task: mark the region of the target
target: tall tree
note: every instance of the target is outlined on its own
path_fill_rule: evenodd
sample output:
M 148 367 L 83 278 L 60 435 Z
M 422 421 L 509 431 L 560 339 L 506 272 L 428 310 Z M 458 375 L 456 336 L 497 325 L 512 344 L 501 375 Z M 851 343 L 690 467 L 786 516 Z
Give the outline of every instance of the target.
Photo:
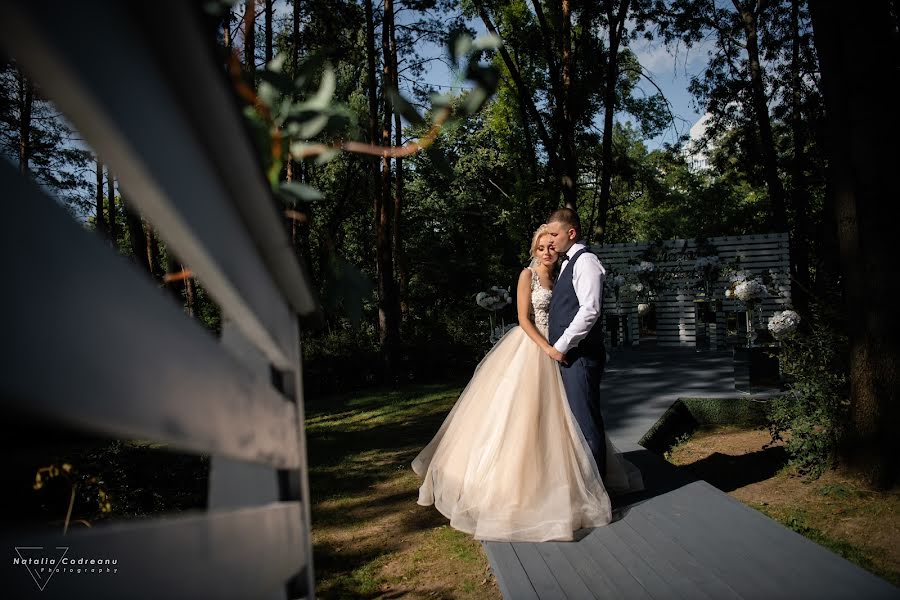
M 54 193 L 68 206 L 85 216 L 94 212 L 95 207 L 93 201 L 96 191 L 92 178 L 84 176 L 93 161 L 93 155 L 77 142 L 77 136 L 69 128 L 53 104 L 41 95 L 40 90 L 26 74 L 19 69 L 17 62 L 10 60 L 0 60 L 0 156 L 17 165 L 20 172 Z
M 886 488 L 896 481 L 900 454 L 900 315 L 893 306 L 900 290 L 896 270 L 894 199 L 900 197 L 900 183 L 895 175 L 899 159 L 896 140 L 900 139 L 900 117 L 893 96 L 885 91 L 900 85 L 900 59 L 896 5 L 888 0 L 872 1 L 862 11 L 824 0 L 809 1 L 815 40 L 819 57 L 830 145 L 828 166 L 833 187 L 845 300 L 848 318 L 850 351 L 850 426 L 842 452 L 847 465 L 865 474 L 873 484 Z
M 381 168 L 381 192 L 377 196 L 375 216 L 376 222 L 376 251 L 379 335 L 384 354 L 386 370 L 390 375 L 395 367 L 399 342 L 399 307 L 394 276 L 392 222 L 394 218 L 391 158 L 386 154 L 382 157 Z M 385 0 L 382 21 L 383 87 L 383 120 L 381 142 L 383 147 L 390 147 L 392 143 L 392 121 L 394 117 L 391 96 L 387 91 L 394 80 L 394 63 L 391 47 L 392 31 L 394 27 L 393 0 Z
M 267 65 L 273 58 L 273 6 L 274 0 L 265 0 L 265 14 L 264 18 L 265 38 L 265 61 Z
M 395 194 L 393 204 L 392 227 L 393 238 L 392 243 L 393 256 L 396 269 L 397 299 L 397 305 L 395 309 L 401 322 L 408 311 L 405 299 L 407 290 L 408 276 L 403 246 L 404 245 L 401 225 L 403 212 L 404 194 L 404 184 L 403 159 L 398 157 L 395 161 L 396 174 L 395 179 Z M 396 25 L 393 21 L 390 31 L 391 76 L 392 74 L 391 86 L 399 92 L 399 67 Z M 395 144 L 398 148 L 403 145 L 403 137 L 402 122 L 399 110 L 395 111 L 394 118 Z
M 616 2 L 608 0 L 604 4 L 608 34 L 608 40 L 604 97 L 604 125 L 602 141 L 602 162 L 601 183 L 597 209 L 600 231 L 600 244 L 604 241 L 607 227 L 613 171 L 613 144 L 614 122 L 619 86 L 619 47 L 623 40 L 631 0 L 620 0 Z
M 255 86 L 256 62 L 256 0 L 246 0 L 245 7 L 245 11 L 243 23 L 244 51 L 244 66 L 249 82 Z
M 117 211 L 115 199 L 115 180 L 112 173 L 107 166 L 107 197 L 108 229 L 108 234 L 113 248 L 117 249 L 118 230 L 117 215 Z
M 108 230 L 106 223 L 104 212 L 103 177 L 103 165 L 99 158 L 96 161 L 96 174 L 95 217 L 96 229 L 105 236 Z
M 766 86 L 760 61 L 759 37 L 759 27 L 761 15 L 768 3 L 757 0 L 732 0 L 741 20 L 745 37 L 753 112 L 756 120 L 760 139 L 760 149 L 771 208 L 770 225 L 775 231 L 787 231 L 787 223 L 784 188 L 779 174 L 777 160 L 777 152 L 767 100 Z
M 153 275 L 150 262 L 149 251 L 146 243 L 146 239 L 142 221 L 140 214 L 135 210 L 122 192 L 120 186 L 120 196 L 123 205 L 125 216 L 125 223 L 128 234 L 131 253 L 133 259 L 138 266 L 145 270 L 148 274 Z

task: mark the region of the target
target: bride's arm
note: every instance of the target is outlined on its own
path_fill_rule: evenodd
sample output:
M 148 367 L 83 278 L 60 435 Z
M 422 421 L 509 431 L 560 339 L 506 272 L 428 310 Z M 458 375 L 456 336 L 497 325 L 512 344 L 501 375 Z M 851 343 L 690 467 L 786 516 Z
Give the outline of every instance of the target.
M 537 329 L 530 318 L 531 300 L 531 281 L 532 273 L 530 269 L 526 268 L 520 274 L 517 286 L 517 310 L 519 326 L 545 353 L 549 353 L 553 348 Z

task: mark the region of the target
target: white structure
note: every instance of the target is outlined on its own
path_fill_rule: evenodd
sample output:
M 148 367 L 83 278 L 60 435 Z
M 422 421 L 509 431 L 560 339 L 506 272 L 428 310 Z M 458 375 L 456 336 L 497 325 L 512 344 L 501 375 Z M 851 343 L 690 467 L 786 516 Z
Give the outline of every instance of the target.
M 702 140 L 705 135 L 711 117 L 710 113 L 705 113 L 691 128 L 689 132 L 689 139 L 682 150 L 682 154 L 685 158 L 692 170 L 697 171 L 706 170 L 710 168 L 708 160 L 708 153 L 712 146 L 710 143 L 706 148 L 702 148 Z

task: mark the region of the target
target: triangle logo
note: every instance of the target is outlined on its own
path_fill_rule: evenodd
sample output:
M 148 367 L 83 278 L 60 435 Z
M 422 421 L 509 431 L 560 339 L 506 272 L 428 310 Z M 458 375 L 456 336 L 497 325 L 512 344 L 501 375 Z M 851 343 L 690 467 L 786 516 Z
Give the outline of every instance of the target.
M 38 587 L 40 591 L 44 590 L 53 574 L 57 572 L 62 560 L 68 552 L 69 547 L 57 547 L 45 550 L 44 547 L 14 547 L 17 553 Z

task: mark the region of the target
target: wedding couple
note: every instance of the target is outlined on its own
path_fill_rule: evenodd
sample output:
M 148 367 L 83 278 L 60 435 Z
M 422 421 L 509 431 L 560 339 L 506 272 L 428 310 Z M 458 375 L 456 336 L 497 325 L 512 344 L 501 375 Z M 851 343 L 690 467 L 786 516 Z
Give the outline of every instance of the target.
M 560 208 L 533 234 L 530 265 L 520 273 L 517 288 L 518 326 L 507 332 L 478 365 L 472 378 L 430 443 L 417 455 L 411 467 L 423 479 L 417 504 L 434 506 L 450 520 L 450 525 L 481 540 L 510 541 L 569 541 L 578 529 L 607 525 L 612 519 L 609 491 L 628 492 L 644 488 L 638 469 L 623 459 L 606 435 L 599 405 L 599 387 L 605 353 L 600 322 L 604 269 L 597 257 L 579 240 L 580 228 L 577 212 Z

